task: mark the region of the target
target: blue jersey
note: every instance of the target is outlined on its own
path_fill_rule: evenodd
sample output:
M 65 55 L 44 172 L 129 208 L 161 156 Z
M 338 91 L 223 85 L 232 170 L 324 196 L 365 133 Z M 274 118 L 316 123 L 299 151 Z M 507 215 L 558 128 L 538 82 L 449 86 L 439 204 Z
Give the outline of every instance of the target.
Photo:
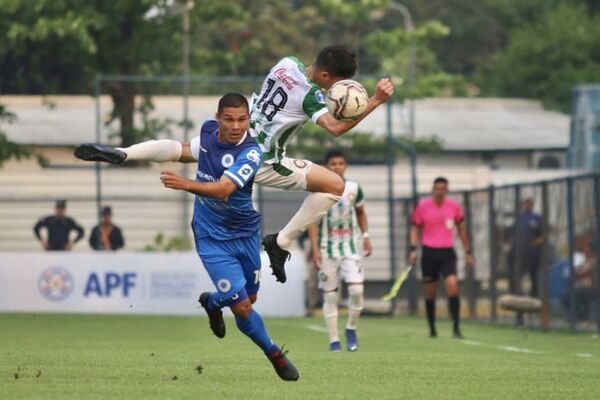
M 254 177 L 260 166 L 262 157 L 261 150 L 248 133 L 240 143 L 233 145 L 218 142 L 218 125 L 216 120 L 208 120 L 201 126 L 200 137 L 200 147 L 196 177 L 196 182 L 218 182 L 224 174 L 239 187 L 226 199 L 222 200 L 197 195 L 195 199 L 194 212 L 192 227 L 196 238 L 210 237 L 216 240 L 227 240 L 250 237 L 258 232 L 260 223 L 260 215 L 252 206 L 252 189 Z

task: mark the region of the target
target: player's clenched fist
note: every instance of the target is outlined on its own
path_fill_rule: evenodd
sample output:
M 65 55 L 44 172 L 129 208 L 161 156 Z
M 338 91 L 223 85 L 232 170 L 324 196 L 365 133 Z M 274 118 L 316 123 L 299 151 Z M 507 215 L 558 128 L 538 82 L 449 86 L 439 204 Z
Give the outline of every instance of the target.
M 185 178 L 171 171 L 162 171 L 160 177 L 161 181 L 165 187 L 177 190 L 187 190 L 189 181 Z
M 376 90 L 374 96 L 378 101 L 382 103 L 386 101 L 393 95 L 394 91 L 394 86 L 392 82 L 389 78 L 383 78 L 377 83 Z

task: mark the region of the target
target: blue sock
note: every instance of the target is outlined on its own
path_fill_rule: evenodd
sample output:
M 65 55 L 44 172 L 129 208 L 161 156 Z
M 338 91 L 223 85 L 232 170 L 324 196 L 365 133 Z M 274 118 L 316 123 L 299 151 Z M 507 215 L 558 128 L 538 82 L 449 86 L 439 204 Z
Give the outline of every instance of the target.
M 274 344 L 267 333 L 262 319 L 256 311 L 252 310 L 249 316 L 245 319 L 237 316 L 235 317 L 238 328 L 256 344 L 261 348 L 268 357 L 279 351 L 278 346 Z
M 210 311 L 214 311 L 222 309 L 224 306 L 222 303 L 222 299 L 220 293 L 216 292 L 212 292 L 214 293 L 211 293 L 208 299 L 208 308 Z
M 214 311 L 219 310 L 225 307 L 232 306 L 238 303 L 247 299 L 248 295 L 244 287 L 235 295 L 228 298 L 224 298 L 219 292 L 212 292 L 209 296 L 208 303 L 208 307 L 209 311 Z

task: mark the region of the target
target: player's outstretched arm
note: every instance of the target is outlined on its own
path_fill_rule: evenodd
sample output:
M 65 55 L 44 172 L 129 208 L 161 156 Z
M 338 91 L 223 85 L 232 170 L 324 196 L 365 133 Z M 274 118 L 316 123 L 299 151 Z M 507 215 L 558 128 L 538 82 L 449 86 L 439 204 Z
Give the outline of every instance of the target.
M 340 121 L 335 119 L 330 113 L 326 113 L 317 120 L 318 125 L 336 137 L 340 136 L 350 130 L 361 122 L 369 114 L 380 105 L 387 101 L 392 95 L 394 91 L 394 86 L 389 78 L 384 78 L 379 81 L 374 94 L 369 99 L 365 113 L 358 119 L 353 121 Z
M 226 199 L 239 187 L 229 178 L 225 176 L 221 177 L 220 181 L 216 182 L 198 182 L 187 179 L 171 171 L 162 171 L 160 178 L 164 186 L 176 190 L 183 190 L 197 195 L 219 199 Z

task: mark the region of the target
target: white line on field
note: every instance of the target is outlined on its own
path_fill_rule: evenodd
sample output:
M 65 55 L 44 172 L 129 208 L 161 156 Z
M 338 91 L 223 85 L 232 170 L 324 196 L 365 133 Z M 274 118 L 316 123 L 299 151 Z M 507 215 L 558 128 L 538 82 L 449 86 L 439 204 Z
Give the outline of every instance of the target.
M 483 344 L 479 342 L 470 340 L 463 340 L 459 342 L 467 345 L 476 346 L 483 346 Z
M 503 350 L 512 352 L 516 352 L 530 354 L 542 354 L 543 352 L 528 349 L 524 348 L 514 347 L 516 346 L 497 345 L 496 348 Z
M 482 347 L 492 347 L 501 350 L 529 354 L 543 354 L 543 352 L 529 349 L 506 345 L 487 345 L 483 343 L 475 341 L 469 340 L 461 340 L 459 342 L 469 346 Z
M 318 332 L 324 333 L 328 333 L 328 332 L 327 328 L 323 327 L 323 326 L 311 324 L 311 325 L 306 326 L 307 329 Z
M 578 357 L 585 358 L 590 358 L 594 356 L 590 353 L 576 353 L 575 355 Z

